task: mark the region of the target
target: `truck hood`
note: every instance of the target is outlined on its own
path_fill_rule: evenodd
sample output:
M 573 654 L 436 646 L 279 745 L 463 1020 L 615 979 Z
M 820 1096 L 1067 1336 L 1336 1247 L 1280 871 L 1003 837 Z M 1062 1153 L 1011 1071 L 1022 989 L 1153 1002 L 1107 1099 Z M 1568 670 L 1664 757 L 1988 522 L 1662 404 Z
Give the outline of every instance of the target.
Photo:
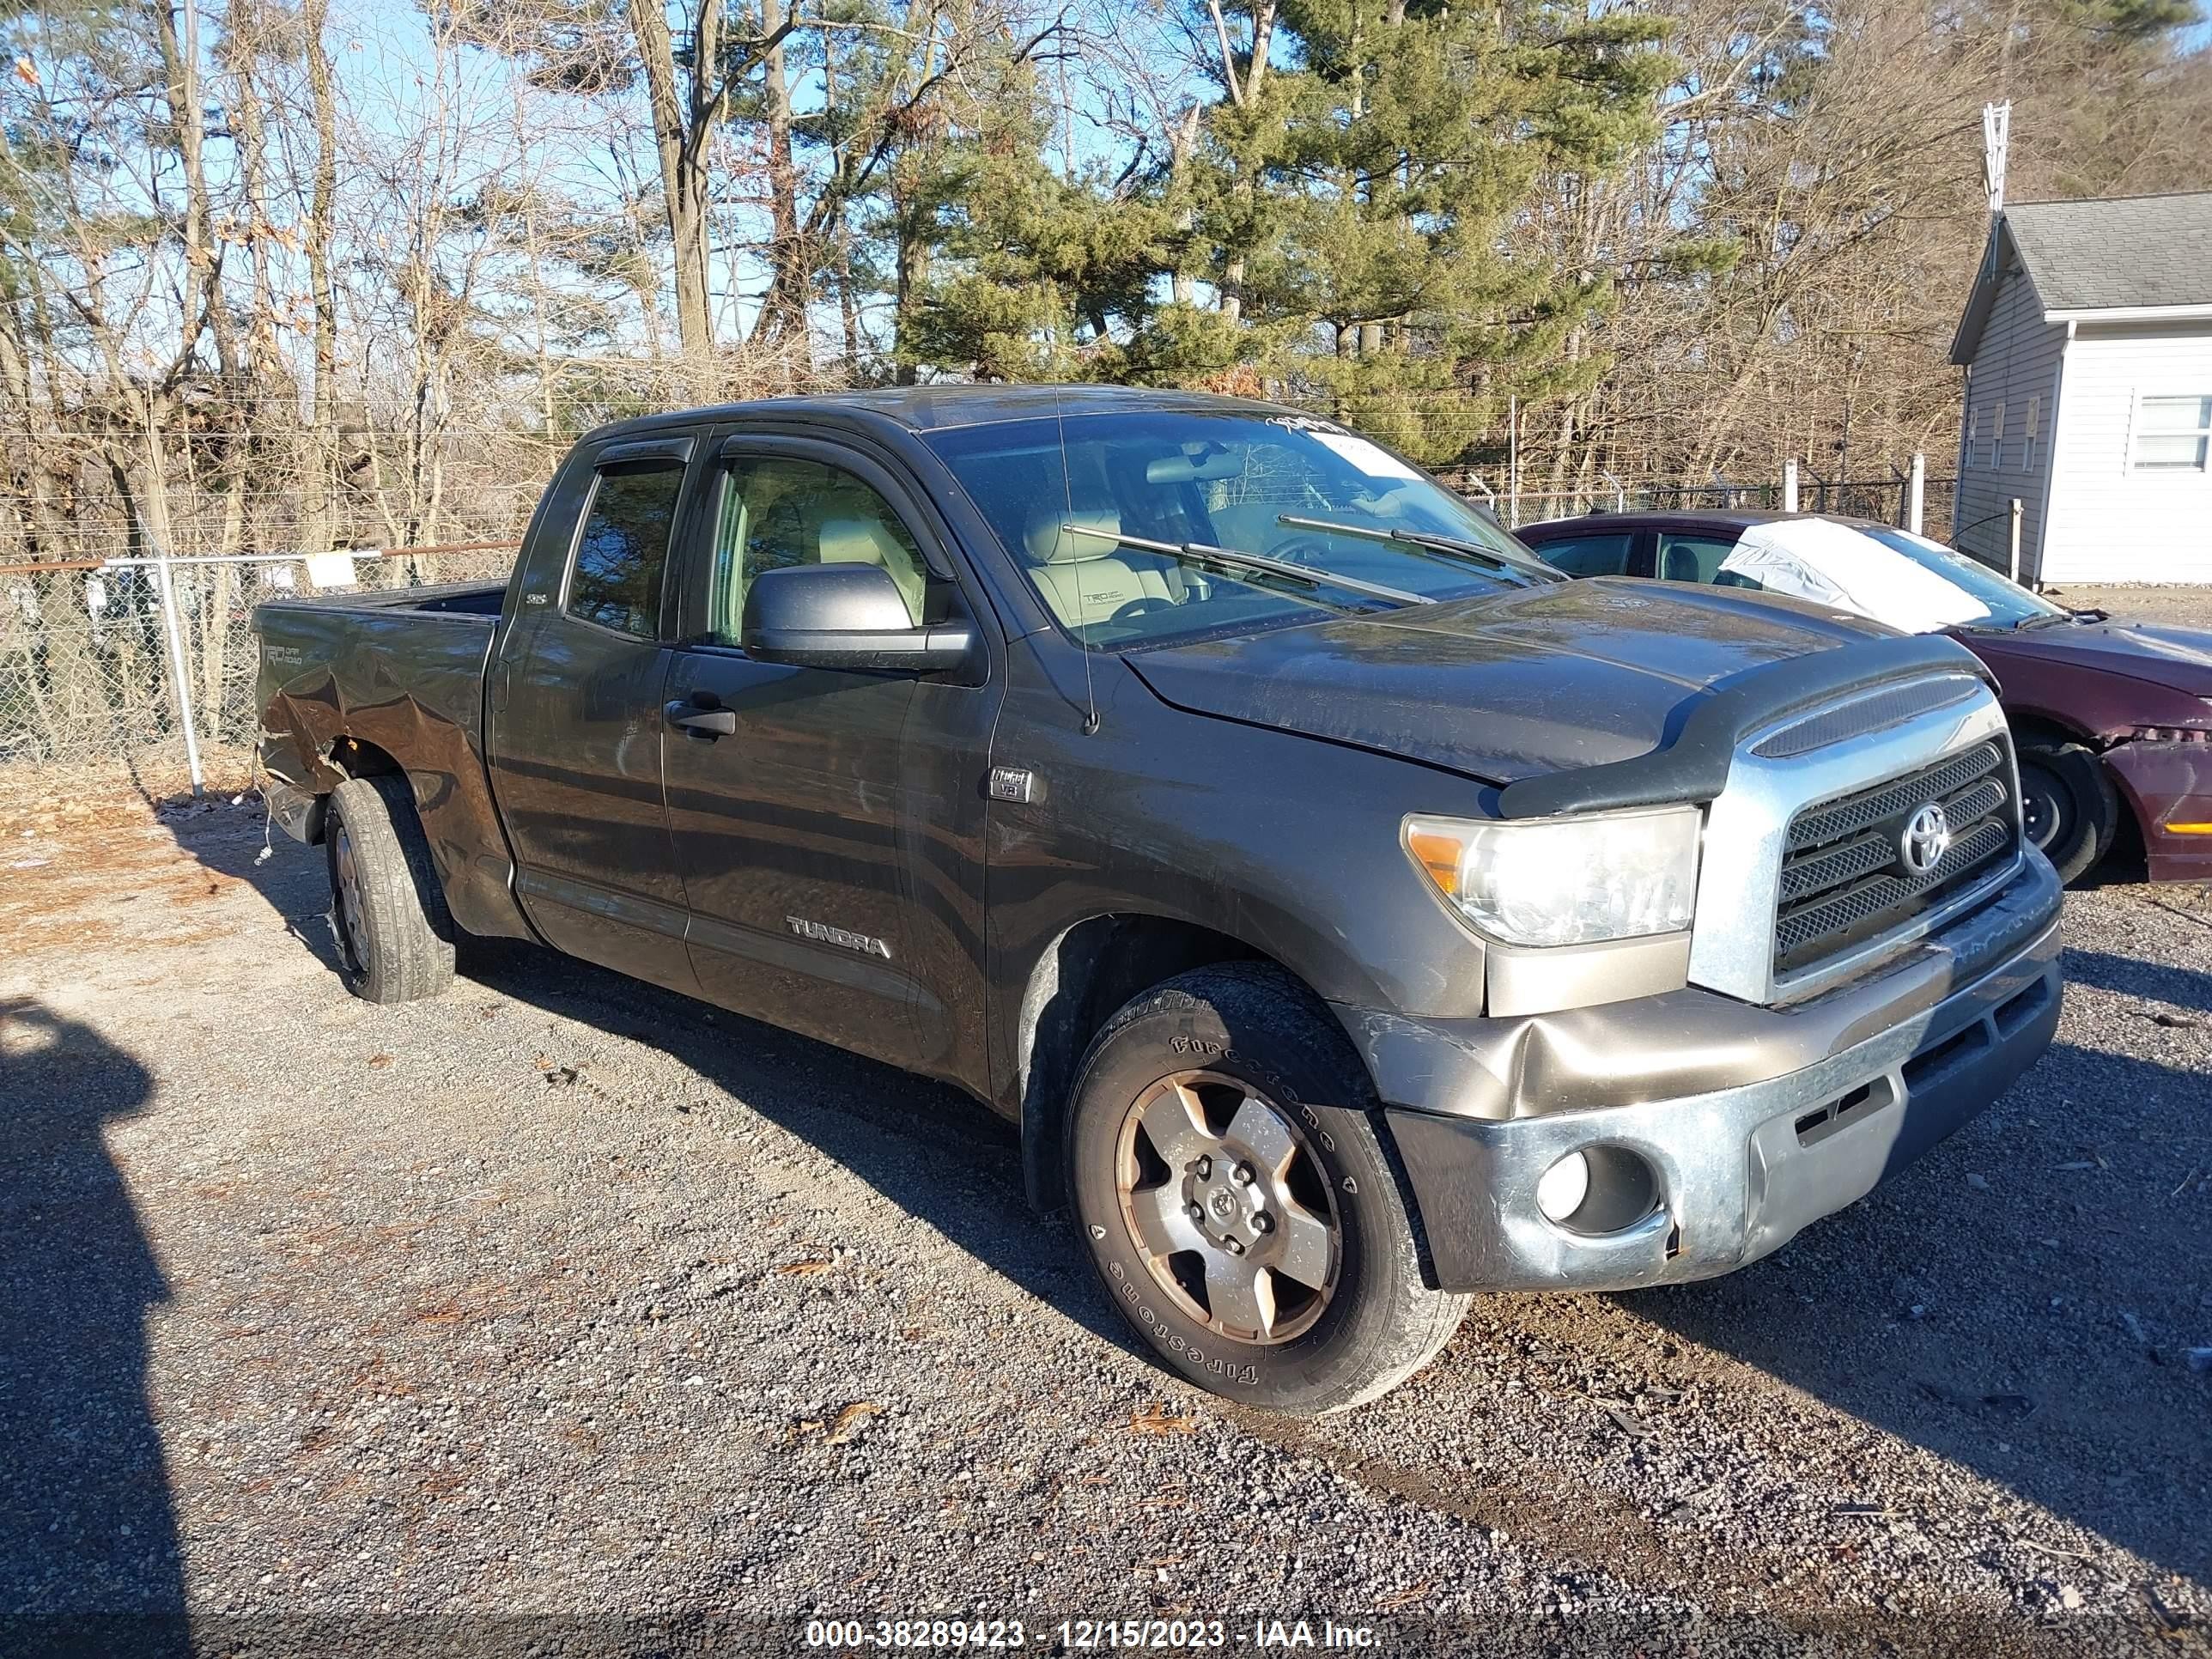
M 1676 588 L 1603 577 L 1130 653 L 1127 663 L 1165 702 L 1193 712 L 1285 730 L 1423 761 L 1501 785 L 1545 774 L 1625 760 L 1658 748 L 1696 703 L 1741 672 L 1860 640 L 1895 637 L 1889 629 L 1816 606 L 1719 589 Z

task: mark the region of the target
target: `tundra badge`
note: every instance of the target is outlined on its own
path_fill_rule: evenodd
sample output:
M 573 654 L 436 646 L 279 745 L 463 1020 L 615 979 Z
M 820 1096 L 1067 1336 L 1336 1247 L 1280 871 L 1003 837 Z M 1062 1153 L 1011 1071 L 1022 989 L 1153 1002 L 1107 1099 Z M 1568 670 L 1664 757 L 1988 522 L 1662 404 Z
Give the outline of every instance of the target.
M 892 956 L 888 944 L 881 939 L 814 921 L 787 915 L 787 926 L 794 934 L 888 960 Z

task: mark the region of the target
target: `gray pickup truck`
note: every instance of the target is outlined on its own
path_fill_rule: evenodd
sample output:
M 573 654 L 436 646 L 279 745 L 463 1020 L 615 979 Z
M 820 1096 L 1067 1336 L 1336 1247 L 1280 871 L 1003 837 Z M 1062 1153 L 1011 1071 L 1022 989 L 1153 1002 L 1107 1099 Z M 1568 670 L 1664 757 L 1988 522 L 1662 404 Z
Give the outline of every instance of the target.
M 632 420 L 584 437 L 543 495 L 509 582 L 264 605 L 260 688 L 272 812 L 292 836 L 327 847 L 336 932 L 352 988 L 374 1002 L 434 994 L 450 981 L 460 934 L 522 937 L 720 1006 L 958 1085 L 1018 1125 L 1032 1202 L 1073 1214 L 1109 1297 L 1170 1369 L 1227 1397 L 1320 1412 L 1373 1397 L 1425 1363 L 1481 1290 L 1641 1288 L 1727 1273 L 1859 1196 L 1987 1104 L 2043 1051 L 2060 1014 L 2057 878 L 2021 833 L 2015 764 L 1986 672 L 1967 652 L 1800 603 L 1723 590 L 1559 579 L 1492 522 L 1389 451 L 1337 425 L 1255 403 L 1132 390 L 950 386 L 750 404 Z

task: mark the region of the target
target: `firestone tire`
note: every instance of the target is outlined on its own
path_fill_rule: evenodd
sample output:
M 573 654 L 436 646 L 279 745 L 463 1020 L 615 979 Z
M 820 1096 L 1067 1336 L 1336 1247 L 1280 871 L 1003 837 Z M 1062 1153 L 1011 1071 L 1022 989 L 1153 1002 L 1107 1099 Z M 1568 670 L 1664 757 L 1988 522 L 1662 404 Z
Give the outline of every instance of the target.
M 1067 1139 L 1068 1188 L 1079 1224 L 1107 1296 L 1165 1366 L 1200 1388 L 1233 1401 L 1289 1413 L 1321 1414 L 1372 1401 L 1423 1367 L 1456 1331 L 1470 1298 L 1431 1289 L 1423 1279 L 1419 1227 L 1381 1133 L 1371 1083 L 1335 1020 L 1291 975 L 1266 964 L 1234 963 L 1189 971 L 1139 996 L 1118 1012 L 1091 1043 L 1078 1072 Z M 1225 1334 L 1232 1304 L 1213 1292 L 1217 1269 L 1253 1271 L 1201 1232 L 1196 1248 L 1172 1255 L 1146 1247 L 1141 1210 L 1158 1243 L 1161 1224 L 1242 1226 L 1254 1260 L 1275 1251 L 1260 1300 L 1269 1312 L 1242 1335 Z M 1332 1246 L 1326 1275 L 1287 1254 L 1326 1212 Z M 1191 1158 L 1170 1165 L 1152 1138 L 1145 1102 L 1164 1113 Z M 1255 1232 L 1272 1206 L 1283 1219 Z M 1246 1106 L 1266 1109 L 1247 1125 Z M 1304 1281 L 1328 1278 L 1325 1292 Z
M 325 836 L 332 896 L 330 918 L 340 958 L 342 977 L 352 994 L 374 1003 L 390 1004 L 436 996 L 450 986 L 455 969 L 455 931 L 420 823 L 410 785 L 404 776 L 388 775 L 346 781 L 331 792 Z
M 2071 884 L 2085 876 L 2102 860 L 2117 837 L 2121 811 L 2117 791 L 2100 757 L 2084 745 L 2069 743 L 2028 742 L 2017 750 L 2025 814 L 2030 838 L 2046 854 L 2064 882 Z

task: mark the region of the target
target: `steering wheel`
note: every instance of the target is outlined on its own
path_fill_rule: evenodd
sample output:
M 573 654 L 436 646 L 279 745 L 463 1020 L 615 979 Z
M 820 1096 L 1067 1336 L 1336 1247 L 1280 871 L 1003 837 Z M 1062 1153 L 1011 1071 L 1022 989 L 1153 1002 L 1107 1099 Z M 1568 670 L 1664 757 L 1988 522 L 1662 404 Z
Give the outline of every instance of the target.
M 1146 596 L 1125 602 L 1107 620 L 1107 626 L 1117 626 L 1139 620 L 1158 609 L 1165 609 L 1172 602 L 1149 596 Z

